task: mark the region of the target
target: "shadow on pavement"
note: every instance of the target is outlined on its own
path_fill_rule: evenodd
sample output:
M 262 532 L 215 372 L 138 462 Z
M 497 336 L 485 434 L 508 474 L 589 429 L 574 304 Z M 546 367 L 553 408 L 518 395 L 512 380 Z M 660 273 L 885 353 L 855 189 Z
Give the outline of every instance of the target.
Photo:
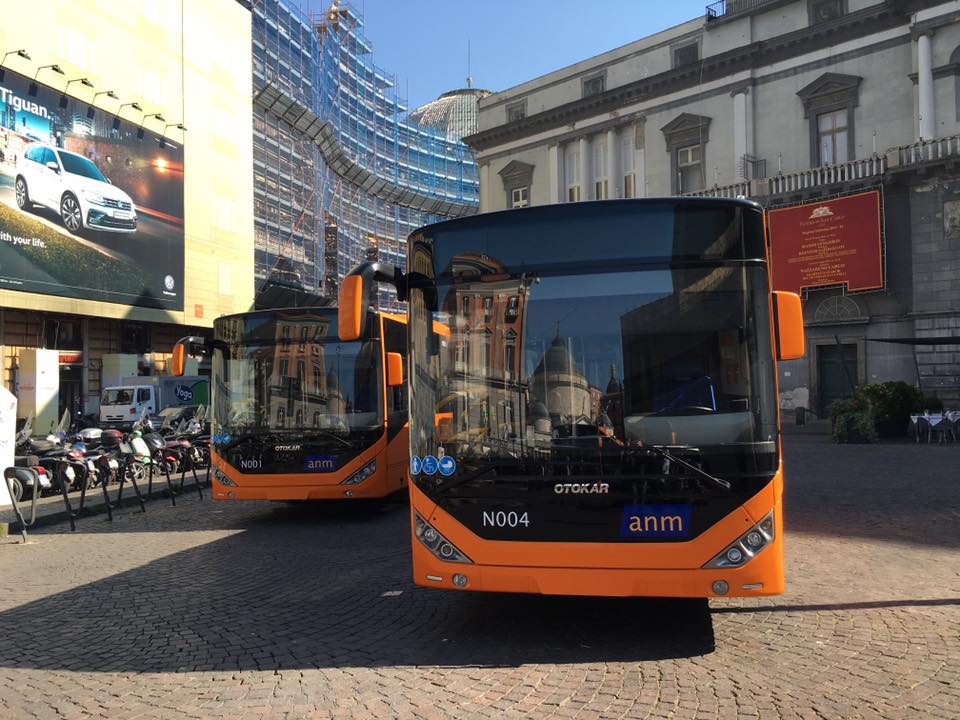
M 715 649 L 712 621 L 707 601 L 576 598 L 460 593 L 416 588 L 411 585 L 406 513 L 395 513 L 385 520 L 391 527 L 344 523 L 324 525 L 294 523 L 263 526 L 157 560 L 144 566 L 62 592 L 0 613 L 0 666 L 111 672 L 145 672 L 427 665 L 512 666 L 529 663 L 636 661 L 704 655 Z
M 930 599 L 871 601 L 849 603 L 784 605 L 731 607 L 714 608 L 712 612 L 716 614 L 761 613 L 766 612 L 821 612 L 880 609 L 899 607 L 931 607 L 960 605 L 960 598 L 943 598 L 941 599 Z
M 828 436 L 791 436 L 785 433 L 783 439 L 784 485 L 784 510 L 787 533 L 799 532 L 831 537 L 863 538 L 950 548 L 960 547 L 960 512 L 957 508 L 957 469 L 960 465 L 960 444 L 940 446 L 910 443 L 896 443 L 869 445 L 834 445 Z

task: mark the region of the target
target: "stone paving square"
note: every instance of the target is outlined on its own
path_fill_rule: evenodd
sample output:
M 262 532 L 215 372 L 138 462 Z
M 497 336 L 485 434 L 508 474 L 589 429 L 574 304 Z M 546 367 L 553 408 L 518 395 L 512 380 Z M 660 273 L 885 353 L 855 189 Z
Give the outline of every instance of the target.
M 25 547 L 9 537 L 0 547 L 0 573 L 6 590 L 0 598 L 0 718 L 665 718 L 958 718 L 960 705 L 960 445 L 834 445 L 823 435 L 791 431 L 785 437 L 788 592 L 776 598 L 702 601 L 572 598 L 454 593 L 415 588 L 410 581 L 408 514 L 402 501 L 378 506 L 327 505 L 298 507 L 275 504 L 153 503 L 145 516 L 127 509 L 111 525 L 101 517 L 84 518 L 75 534 L 64 523 L 40 529 Z

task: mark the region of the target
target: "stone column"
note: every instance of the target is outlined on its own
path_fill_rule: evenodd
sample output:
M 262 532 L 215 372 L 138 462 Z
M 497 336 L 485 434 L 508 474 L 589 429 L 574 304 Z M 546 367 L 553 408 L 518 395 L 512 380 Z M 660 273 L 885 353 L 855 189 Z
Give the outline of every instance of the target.
M 622 175 L 619 168 L 619 153 L 618 134 L 616 130 L 611 128 L 607 130 L 606 137 L 607 167 L 608 189 L 608 198 L 623 198 L 622 179 Z
M 919 98 L 918 109 L 918 133 L 920 139 L 928 140 L 935 137 L 935 119 L 932 56 L 932 32 L 925 32 L 917 37 L 918 81 Z
M 480 212 L 487 212 L 492 210 L 490 199 L 491 194 L 489 166 L 489 162 L 484 162 L 480 164 L 480 175 L 479 196 Z
M 579 153 L 580 169 L 579 167 L 580 200 L 585 201 L 591 199 L 590 184 L 590 145 L 587 136 L 581 136 L 579 140 Z
M 561 176 L 559 164 L 560 161 L 558 144 L 553 144 L 548 147 L 548 181 L 549 185 L 548 192 L 549 203 L 556 204 L 560 202 L 561 194 Z
M 737 180 L 746 180 L 746 168 L 743 158 L 748 153 L 747 134 L 747 89 L 743 88 L 733 93 L 733 108 L 734 130 L 733 142 L 734 160 L 734 175 Z

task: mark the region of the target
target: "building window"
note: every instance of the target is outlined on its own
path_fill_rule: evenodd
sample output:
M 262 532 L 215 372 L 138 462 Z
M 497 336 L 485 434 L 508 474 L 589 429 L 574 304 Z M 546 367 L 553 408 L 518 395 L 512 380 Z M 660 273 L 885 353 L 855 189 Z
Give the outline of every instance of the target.
M 808 0 L 808 7 L 809 21 L 811 26 L 832 21 L 838 19 L 846 13 L 845 0 Z
M 833 165 L 848 162 L 848 113 L 847 109 L 842 109 L 820 114 L 816 117 L 818 137 L 819 159 L 819 165 Z
M 313 369 L 314 391 L 317 395 L 321 393 L 322 381 L 322 375 L 321 368 L 318 364 L 314 364 Z
M 493 300 L 492 296 L 486 296 L 483 298 L 484 320 L 486 322 L 490 322 L 492 318 L 492 312 Z
M 464 317 L 469 319 L 470 311 L 470 297 L 465 295 L 462 299 L 462 314 Z
M 281 378 L 288 376 L 288 359 L 281 359 L 280 363 L 280 367 L 279 374 Z
M 301 334 L 299 346 L 299 351 L 304 353 L 309 330 L 307 326 L 303 326 L 301 329 Z
M 591 143 L 592 153 L 592 167 L 594 179 L 594 198 L 598 200 L 608 199 L 608 193 L 606 139 L 606 135 L 596 135 Z
M 507 378 L 511 378 L 516 372 L 515 364 L 516 358 L 516 349 L 514 343 L 507 343 L 504 348 L 504 376 Z
M 507 122 L 516 122 L 525 118 L 527 113 L 526 110 L 526 99 L 511 103 L 506 105 L 506 116 Z
M 709 141 L 709 128 L 712 118 L 686 113 L 682 113 L 661 129 L 670 158 L 671 168 L 671 191 L 676 194 L 695 192 L 705 188 L 704 162 L 705 147 Z
M 633 173 L 624 174 L 624 190 L 623 197 L 628 199 L 637 197 L 636 192 L 636 179 Z
M 522 187 L 520 188 L 516 188 L 511 191 L 511 207 L 514 208 L 526 207 L 529 203 L 528 198 L 528 187 Z
M 695 42 L 673 48 L 672 54 L 673 62 L 673 68 L 677 68 L 696 63 L 699 59 L 699 43 Z
M 281 346 L 286 349 L 289 345 L 291 332 L 290 331 L 290 325 L 284 325 L 282 329 L 282 337 L 283 341 Z
M 687 193 L 702 190 L 704 186 L 704 182 L 702 158 L 702 149 L 699 144 L 676 148 L 676 158 L 678 189 L 680 193 Z
M 810 167 L 815 167 L 846 162 L 855 158 L 855 109 L 859 102 L 859 87 L 862 77 L 835 73 L 825 73 L 796 92 L 804 107 L 804 116 L 809 124 L 810 142 Z
M 506 311 L 506 320 L 513 320 L 517 317 L 519 308 L 519 296 L 509 296 Z
M 498 172 L 501 178 L 506 195 L 506 207 L 523 207 L 529 205 L 529 189 L 532 185 L 534 169 L 533 165 L 516 160 L 513 160 Z
M 566 188 L 566 196 L 568 202 L 576 202 L 580 200 L 579 172 L 580 157 L 579 156 L 579 143 L 575 141 L 566 146 L 564 150 L 564 177 Z
M 584 98 L 603 93 L 605 90 L 605 72 L 597 75 L 591 76 L 583 79 L 582 84 L 582 96 Z

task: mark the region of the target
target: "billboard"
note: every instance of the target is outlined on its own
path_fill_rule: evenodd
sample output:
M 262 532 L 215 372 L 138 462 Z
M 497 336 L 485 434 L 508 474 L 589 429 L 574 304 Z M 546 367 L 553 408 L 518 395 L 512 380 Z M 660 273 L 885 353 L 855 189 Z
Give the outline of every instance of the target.
M 804 205 L 768 211 L 768 227 L 774 289 L 799 293 L 802 289 L 845 284 L 849 292 L 884 288 L 879 190 Z
M 0 87 L 0 288 L 177 311 L 183 309 L 184 243 L 183 149 L 181 145 L 6 68 Z

